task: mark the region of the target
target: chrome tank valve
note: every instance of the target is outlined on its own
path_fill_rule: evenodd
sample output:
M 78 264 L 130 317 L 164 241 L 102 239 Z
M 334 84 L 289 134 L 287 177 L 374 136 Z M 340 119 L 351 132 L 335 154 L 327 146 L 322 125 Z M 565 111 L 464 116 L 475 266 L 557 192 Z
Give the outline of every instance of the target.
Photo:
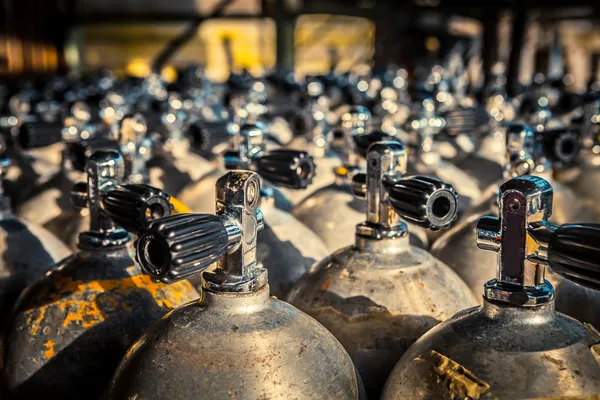
M 258 208 L 260 197 L 260 178 L 254 173 L 246 171 L 231 171 L 219 179 L 216 186 L 217 206 L 217 215 L 180 214 L 152 222 L 141 236 L 137 243 L 138 260 L 147 274 L 164 282 L 172 282 L 205 270 L 218 261 L 218 268 L 213 272 L 205 272 L 203 284 L 205 289 L 216 291 L 236 292 L 253 291 L 261 288 L 267 283 L 267 271 L 258 265 L 256 255 L 256 243 L 258 234 L 264 227 L 262 212 Z

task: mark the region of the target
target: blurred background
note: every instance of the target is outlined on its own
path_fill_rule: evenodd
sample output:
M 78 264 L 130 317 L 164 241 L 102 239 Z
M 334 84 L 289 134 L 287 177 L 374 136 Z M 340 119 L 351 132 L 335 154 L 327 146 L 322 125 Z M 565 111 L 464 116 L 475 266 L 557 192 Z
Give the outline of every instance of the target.
M 167 80 L 175 80 L 177 68 L 191 64 L 203 65 L 209 76 L 216 81 L 226 80 L 230 73 L 246 70 L 256 77 L 277 68 L 294 72 L 299 79 L 308 74 L 322 74 L 332 70 L 339 72 L 382 67 L 390 63 L 401 65 L 414 75 L 419 73 L 417 66 L 427 65 L 427 60 L 443 59 L 444 55 L 459 48 L 466 57 L 472 81 L 477 82 L 481 67 L 490 69 L 499 61 L 517 66 L 523 85 L 532 79 L 537 48 L 548 47 L 547 57 L 562 57 L 564 62 L 554 63 L 568 72 L 564 79 L 572 91 L 583 91 L 590 75 L 590 55 L 600 50 L 600 32 L 598 28 L 599 3 L 592 1 L 514 1 L 475 2 L 448 0 L 198 0 L 2 0 L 0 7 L 0 73 L 2 77 L 26 77 L 56 73 L 77 74 L 102 67 L 112 68 L 117 74 L 143 77 L 151 71 L 153 62 L 170 46 L 177 48 L 162 66 L 162 75 Z M 520 50 L 511 57 L 511 49 Z

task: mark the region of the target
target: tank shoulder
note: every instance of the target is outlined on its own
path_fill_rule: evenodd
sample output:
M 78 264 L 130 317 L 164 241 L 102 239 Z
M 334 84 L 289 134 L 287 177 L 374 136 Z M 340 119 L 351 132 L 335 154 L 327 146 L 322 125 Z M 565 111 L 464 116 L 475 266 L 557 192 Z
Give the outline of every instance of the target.
M 486 312 L 479 306 L 463 311 L 434 328 L 424 335 L 408 350 L 395 367 L 386 384 L 383 399 L 439 399 L 468 394 L 467 390 L 474 390 L 480 398 L 513 398 L 517 395 L 523 398 L 585 395 L 598 393 L 599 387 L 600 368 L 589 346 L 600 339 L 597 332 L 573 319 L 559 313 L 548 316 L 533 310 L 526 310 L 532 314 L 523 318 L 508 315 L 503 310 L 498 314 Z M 427 388 L 420 392 L 421 397 L 415 395 L 417 388 Z M 503 365 L 506 371 L 498 370 L 497 365 Z M 467 385 L 452 386 L 461 381 Z
M 7 328 L 4 374 L 10 392 L 22 398 L 37 398 L 43 393 L 55 398 L 68 397 L 83 398 L 85 393 L 92 397 L 105 390 L 105 386 L 125 351 L 149 326 L 170 310 L 197 297 L 197 293 L 187 281 L 169 285 L 152 282 L 147 276 L 141 275 L 139 268 L 126 256 L 105 257 L 84 253 L 78 253 L 66 259 L 24 291 Z
M 315 308 L 331 307 L 346 316 L 372 313 L 378 309 L 401 314 L 411 311 L 438 317 L 438 322 L 450 316 L 447 312 L 452 313 L 462 308 L 476 304 L 476 300 L 460 278 L 446 265 L 420 248 L 409 245 L 400 253 L 385 254 L 359 251 L 352 245 L 334 253 L 317 264 L 301 279 L 288 298 L 292 304 L 296 304 L 302 309 L 312 314 Z M 435 300 L 431 297 L 431 293 L 439 293 Z
M 358 399 L 358 381 L 351 361 L 337 340 L 324 328 L 313 319 L 286 303 L 272 298 L 262 310 L 237 315 L 235 319 L 224 316 L 222 307 L 207 307 L 201 302 L 191 303 L 168 314 L 142 337 L 127 354 L 116 375 L 120 378 L 112 383 L 112 399 L 122 399 L 137 393 L 143 398 L 147 390 L 152 390 L 152 399 L 164 396 L 175 399 L 182 399 L 191 397 L 218 399 L 242 392 L 248 396 L 303 398 Z M 171 375 L 164 375 L 171 362 L 176 359 L 180 368 Z M 332 364 L 343 366 L 333 372 Z M 344 387 L 354 388 L 352 392 L 347 392 Z M 331 374 L 332 380 L 322 379 Z M 129 371 L 135 371 L 135 376 L 130 375 Z M 148 382 L 159 382 L 152 385 Z

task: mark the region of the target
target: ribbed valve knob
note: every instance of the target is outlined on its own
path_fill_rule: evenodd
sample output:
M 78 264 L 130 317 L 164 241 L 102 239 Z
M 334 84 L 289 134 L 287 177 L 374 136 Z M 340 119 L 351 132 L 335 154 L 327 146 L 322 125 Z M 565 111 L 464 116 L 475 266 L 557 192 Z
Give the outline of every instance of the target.
M 600 290 L 600 224 L 568 224 L 558 227 L 550 239 L 548 247 L 548 263 L 554 272 L 576 283 L 590 288 L 596 290 Z
M 16 138 L 16 145 L 23 149 L 31 149 L 45 147 L 60 142 L 62 139 L 62 124 L 57 122 L 35 121 L 27 121 L 20 127 L 19 132 Z
M 202 271 L 217 261 L 227 253 L 228 247 L 228 234 L 225 225 L 219 217 L 214 215 L 192 214 L 179 214 L 160 219 L 151 223 L 136 242 L 137 256 L 138 261 L 144 271 L 153 278 L 166 282 L 173 282 Z
M 304 189 L 311 183 L 315 175 L 316 167 L 313 158 L 305 152 L 300 151 L 280 149 L 269 152 L 257 158 L 253 159 L 254 169 L 259 175 L 270 182 L 286 187 L 297 189 Z
M 404 219 L 416 225 L 433 230 L 437 230 L 447 227 L 456 220 L 458 207 L 458 194 L 451 185 L 434 178 L 423 176 L 413 176 L 394 181 L 383 181 L 388 191 L 390 203 L 394 210 Z
M 120 185 L 103 192 L 100 197 L 100 205 L 105 214 L 117 225 L 131 232 L 138 232 L 145 228 L 153 221 L 170 215 L 173 209 L 170 203 L 170 196 L 161 190 L 148 185 L 138 184 L 130 184 L 126 185 Z

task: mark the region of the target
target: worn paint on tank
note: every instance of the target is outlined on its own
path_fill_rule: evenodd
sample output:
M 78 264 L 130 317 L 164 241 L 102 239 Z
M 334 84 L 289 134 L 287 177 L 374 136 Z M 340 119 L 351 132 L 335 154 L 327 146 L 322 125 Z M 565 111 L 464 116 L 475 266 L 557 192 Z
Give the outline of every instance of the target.
M 133 275 L 119 279 L 90 281 L 74 280 L 70 277 L 61 277 L 54 282 L 54 287 L 52 291 L 46 290 L 39 295 L 46 297 L 45 304 L 40 307 L 33 308 L 23 311 L 29 326 L 30 334 L 35 335 L 39 333 L 44 323 L 44 317 L 48 308 L 53 307 L 58 307 L 66 313 L 61 325 L 67 329 L 71 323 L 79 324 L 84 328 L 88 329 L 103 321 L 104 317 L 95 300 L 99 294 L 107 292 L 111 295 L 104 298 L 114 310 L 121 309 L 125 311 L 131 311 L 130 305 L 120 300 L 120 296 L 126 296 L 128 291 L 135 289 L 143 289 L 150 293 L 158 306 L 172 309 L 197 297 L 197 293 L 186 280 L 167 285 L 154 282 L 146 275 Z M 135 274 L 135 267 L 128 267 L 130 273 Z
M 104 390 L 118 363 L 126 351 L 149 326 L 173 308 L 198 298 L 198 294 L 188 281 L 183 281 L 170 285 L 153 282 L 141 273 L 139 266 L 132 264 L 126 245 L 112 251 L 80 252 L 68 258 L 26 290 L 19 301 L 16 312 L 7 332 L 4 373 L 8 388 L 13 395 L 20 398 L 38 398 L 42 396 L 53 398 L 98 398 Z
M 436 378 L 436 381 L 444 386 L 447 391 L 448 397 L 452 399 L 480 399 L 485 393 L 487 398 L 496 398 L 488 392 L 490 388 L 489 384 L 475 376 L 474 374 L 458 363 L 433 350 L 421 355 L 414 360 L 416 364 L 421 363 L 426 364 Z
M 230 398 L 251 399 L 311 399 L 351 400 L 362 399 L 360 383 L 351 360 L 337 340 L 315 320 L 286 303 L 269 297 L 269 288 L 266 286 L 256 292 L 244 293 L 219 293 L 205 292 L 202 300 L 178 308 L 161 319 L 134 345 L 120 364 L 112 383 L 108 398 L 112 400 L 145 399 L 225 399 Z
M 369 396 L 377 398 L 387 376 L 403 353 L 423 334 L 458 311 L 477 303 L 468 288 L 450 269 L 423 250 L 409 244 L 408 236 L 386 242 L 373 241 L 372 245 L 381 249 L 362 249 L 357 246 L 348 247 L 333 254 L 314 267 L 292 290 L 288 298 L 290 302 L 316 319 L 333 333 L 349 353 L 363 379 Z

